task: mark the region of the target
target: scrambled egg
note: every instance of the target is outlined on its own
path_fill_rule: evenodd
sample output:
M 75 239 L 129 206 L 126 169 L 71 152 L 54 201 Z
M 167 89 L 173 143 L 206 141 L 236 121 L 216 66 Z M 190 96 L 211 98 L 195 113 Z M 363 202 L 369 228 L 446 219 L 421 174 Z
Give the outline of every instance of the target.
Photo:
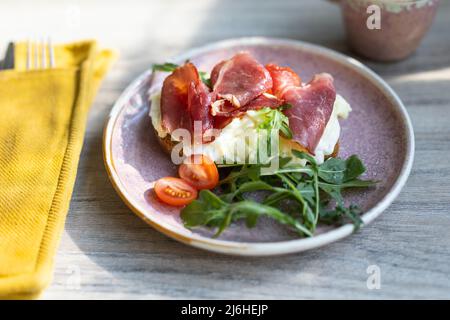
M 245 115 L 239 118 L 234 118 L 226 127 L 222 129 L 220 135 L 212 142 L 201 146 L 201 153 L 205 154 L 217 163 L 243 163 L 249 159 L 257 159 L 258 149 L 258 142 L 252 137 L 257 137 L 258 133 L 258 127 L 264 120 L 262 111 L 248 110 Z M 350 106 L 343 97 L 337 94 L 331 117 L 316 148 L 314 157 L 319 164 L 323 163 L 325 156 L 332 154 L 340 135 L 340 125 L 338 119 L 341 118 L 346 119 L 351 110 Z M 168 134 L 161 125 L 160 94 L 156 94 L 151 97 L 151 106 L 150 115 L 152 123 L 160 138 L 164 138 Z M 279 142 L 280 155 L 285 156 L 291 156 L 291 141 L 280 137 Z M 192 149 L 188 147 L 183 149 L 184 154 L 188 155 L 199 151 L 196 147 Z M 299 164 L 304 164 L 299 158 Z M 246 136 L 246 140 L 241 138 Z

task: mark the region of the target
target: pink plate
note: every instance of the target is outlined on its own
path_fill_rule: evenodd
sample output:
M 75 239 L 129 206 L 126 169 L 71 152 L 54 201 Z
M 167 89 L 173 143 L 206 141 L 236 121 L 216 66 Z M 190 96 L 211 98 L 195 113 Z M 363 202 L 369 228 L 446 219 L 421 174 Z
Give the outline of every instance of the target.
M 216 62 L 229 57 L 241 50 L 250 51 L 262 64 L 271 62 L 289 66 L 299 73 L 304 81 L 308 81 L 314 73 L 327 72 L 334 76 L 337 90 L 350 104 L 353 109 L 348 120 L 341 121 L 340 156 L 344 157 L 357 153 L 367 166 L 366 178 L 381 180 L 377 187 L 347 194 L 347 198 L 364 209 L 363 221 L 366 225 L 378 216 L 396 197 L 405 183 L 412 165 L 414 153 L 414 134 L 409 117 L 400 99 L 382 79 L 358 61 L 323 47 L 291 40 L 260 38 L 242 38 L 219 42 L 190 51 L 172 60 L 179 63 L 189 59 L 201 70 L 209 71 Z M 106 167 L 113 185 L 126 204 L 144 220 L 163 233 L 182 242 L 201 248 L 222 253 L 242 255 L 274 255 L 302 251 L 331 243 L 352 233 L 353 226 L 349 224 L 338 227 L 320 227 L 314 237 L 301 239 L 285 228 L 267 219 L 261 219 L 255 228 L 247 229 L 244 224 L 234 224 L 217 239 L 213 239 L 211 230 L 204 228 L 189 230 L 184 227 L 179 217 L 179 210 L 160 203 L 152 192 L 153 181 L 165 176 L 176 176 L 176 168 L 159 145 L 150 121 L 148 94 L 159 87 L 165 75 L 159 74 L 152 81 L 151 72 L 147 71 L 134 81 L 124 92 L 113 107 L 104 131 L 104 155 Z

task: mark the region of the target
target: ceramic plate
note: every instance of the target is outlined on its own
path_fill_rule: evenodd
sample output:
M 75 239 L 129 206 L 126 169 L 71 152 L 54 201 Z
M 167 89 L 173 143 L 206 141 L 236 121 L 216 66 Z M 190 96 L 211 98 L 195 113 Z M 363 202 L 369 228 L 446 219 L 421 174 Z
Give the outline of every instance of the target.
M 357 153 L 367 166 L 366 178 L 381 181 L 376 187 L 347 194 L 349 201 L 356 203 L 364 210 L 363 220 L 366 225 L 376 218 L 396 197 L 405 183 L 413 163 L 414 145 L 413 131 L 407 111 L 396 94 L 380 77 L 356 60 L 322 47 L 298 41 L 262 38 L 242 38 L 215 43 L 201 48 L 191 50 L 171 61 L 179 63 L 189 59 L 201 70 L 209 70 L 219 61 L 230 57 L 238 51 L 247 50 L 262 63 L 272 62 L 289 66 L 299 73 L 304 81 L 308 81 L 315 73 L 328 72 L 334 76 L 336 89 L 350 104 L 353 109 L 348 119 L 341 121 L 340 156 L 345 157 Z M 176 176 L 176 168 L 159 145 L 148 116 L 151 106 L 148 101 L 149 91 L 159 88 L 166 74 L 159 73 L 154 78 L 148 70 L 134 81 L 124 92 L 113 107 L 104 131 L 104 155 L 106 167 L 113 185 L 126 204 L 140 217 L 159 231 L 179 241 L 197 247 L 222 253 L 242 255 L 271 255 L 297 252 L 321 246 L 338 240 L 353 233 L 353 226 L 349 224 L 337 227 L 320 227 L 314 237 L 300 239 L 290 231 L 270 220 L 261 219 L 255 228 L 247 229 L 244 224 L 234 224 L 217 239 L 213 239 L 211 230 L 204 228 L 189 230 L 183 227 L 178 210 L 160 203 L 155 197 L 152 191 L 153 182 L 164 176 Z

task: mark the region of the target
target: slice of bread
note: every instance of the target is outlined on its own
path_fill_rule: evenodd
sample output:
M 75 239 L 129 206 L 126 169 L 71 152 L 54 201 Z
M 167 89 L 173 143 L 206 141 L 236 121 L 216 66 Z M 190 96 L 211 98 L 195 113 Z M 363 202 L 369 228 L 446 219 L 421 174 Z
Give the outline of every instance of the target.
M 158 133 L 155 128 L 154 131 L 154 132 L 158 139 L 159 143 L 167 154 L 171 154 L 172 150 L 174 147 L 178 142 L 171 139 L 171 135 L 169 134 L 168 134 L 163 138 L 161 138 L 158 134 Z
M 325 160 L 326 159 L 333 157 L 337 157 L 339 152 L 340 145 L 339 144 L 339 140 L 338 140 L 335 146 L 332 154 L 325 156 Z

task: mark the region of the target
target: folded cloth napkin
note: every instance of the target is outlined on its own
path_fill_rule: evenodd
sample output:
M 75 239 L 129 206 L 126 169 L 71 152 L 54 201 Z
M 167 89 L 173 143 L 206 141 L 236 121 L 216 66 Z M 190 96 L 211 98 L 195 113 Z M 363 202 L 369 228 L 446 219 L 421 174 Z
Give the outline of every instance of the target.
M 83 140 L 88 111 L 101 80 L 114 60 L 115 54 L 108 50 L 99 50 L 94 41 L 85 41 L 54 47 L 56 68 L 30 71 L 26 71 L 26 43 L 18 43 L 15 47 L 15 70 L 0 71 L 0 298 L 36 298 L 51 280 L 54 255 L 63 229 L 76 175 L 78 162 Z

